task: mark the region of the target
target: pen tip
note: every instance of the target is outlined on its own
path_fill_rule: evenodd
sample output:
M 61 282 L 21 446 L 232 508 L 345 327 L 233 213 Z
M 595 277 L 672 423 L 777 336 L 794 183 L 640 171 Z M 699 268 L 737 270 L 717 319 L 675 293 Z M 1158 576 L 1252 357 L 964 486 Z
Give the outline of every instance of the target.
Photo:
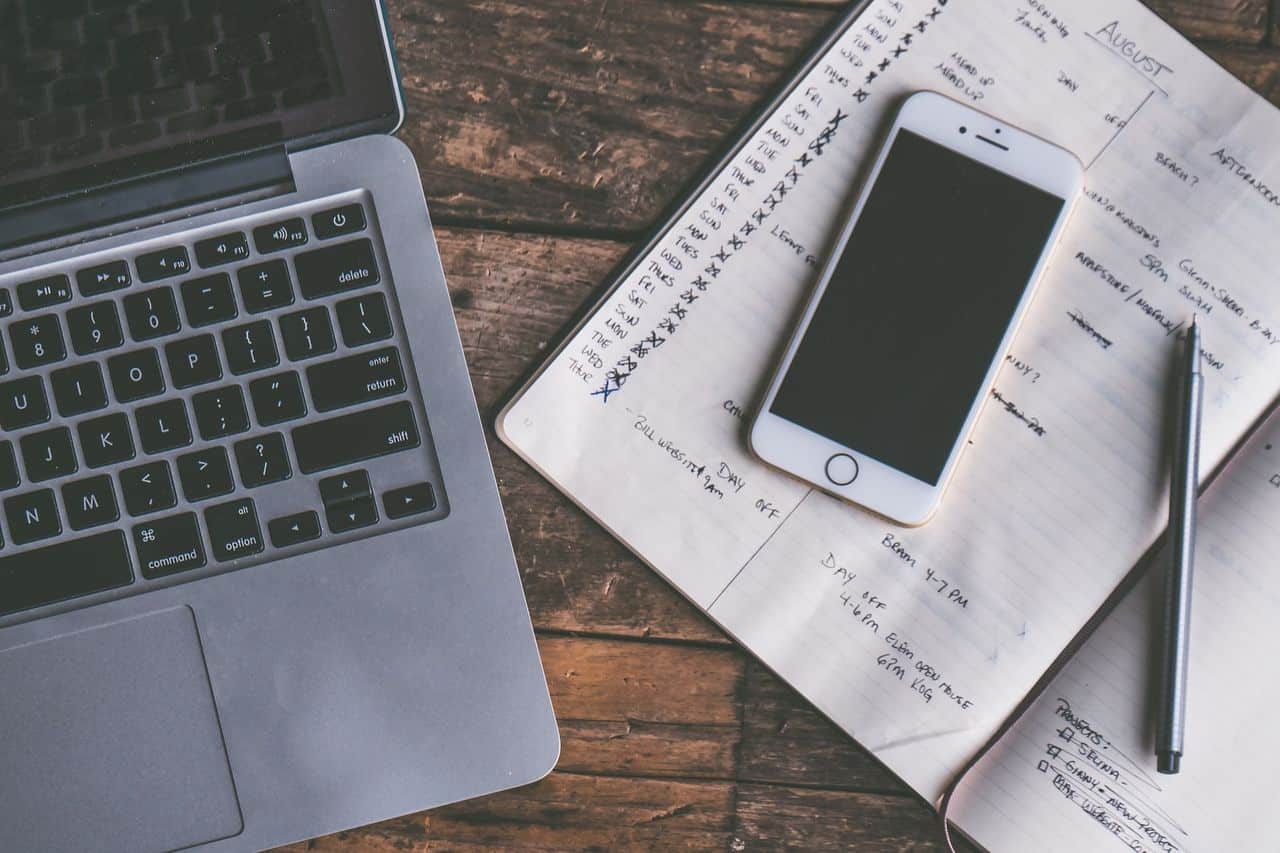
M 1191 323 L 1191 327 L 1194 328 L 1197 326 L 1197 315 L 1193 314 L 1193 317 Z

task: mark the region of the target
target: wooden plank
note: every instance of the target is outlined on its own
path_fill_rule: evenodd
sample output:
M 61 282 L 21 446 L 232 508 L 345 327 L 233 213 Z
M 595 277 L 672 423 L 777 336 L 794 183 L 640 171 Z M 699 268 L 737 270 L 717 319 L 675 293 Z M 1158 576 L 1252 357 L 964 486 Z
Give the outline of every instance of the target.
M 403 853 L 407 850 L 470 853 L 477 851 L 578 851 L 725 850 L 732 821 L 733 785 L 725 783 L 609 778 L 556 772 L 540 783 L 504 793 L 284 848 L 293 853 Z
M 1154 11 L 1190 40 L 1212 40 L 1257 45 L 1267 37 L 1268 0 L 1142 0 Z
M 815 709 L 810 703 L 753 658 L 746 667 L 742 735 L 736 778 L 747 781 L 873 792 L 909 793 L 909 789 L 866 751 Z
M 922 801 L 904 797 L 776 786 L 743 784 L 738 786 L 736 809 L 737 821 L 733 829 L 732 850 L 743 852 L 788 849 L 804 850 L 813 853 L 854 850 L 861 851 L 945 851 L 937 818 Z
M 605 241 L 444 228 L 437 231 L 460 331 L 485 425 L 535 626 L 558 630 L 729 643 L 722 633 L 684 599 L 491 435 L 497 407 L 520 375 L 541 359 L 548 345 L 626 251 L 626 245 Z
M 744 656 L 733 650 L 651 643 L 543 636 L 539 643 L 554 707 L 561 726 L 562 748 L 558 769 L 602 774 L 731 779 L 741 730 L 741 694 Z
M 1210 46 L 1205 48 L 1210 56 L 1256 91 L 1275 105 L 1280 106 L 1280 50 L 1273 48 L 1249 49 Z
M 658 0 L 401 0 L 391 6 L 391 22 L 402 67 L 409 118 L 401 135 L 415 152 L 435 217 L 536 228 L 563 227 L 638 231 L 648 226 L 803 50 L 834 12 L 829 8 L 783 8 L 741 3 Z

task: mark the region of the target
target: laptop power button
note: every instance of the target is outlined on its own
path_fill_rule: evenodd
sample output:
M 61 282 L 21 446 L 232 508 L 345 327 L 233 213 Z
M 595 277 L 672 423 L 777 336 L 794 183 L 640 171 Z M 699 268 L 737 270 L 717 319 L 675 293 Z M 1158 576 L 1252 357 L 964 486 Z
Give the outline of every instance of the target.
M 835 486 L 847 486 L 855 480 L 859 472 L 858 464 L 852 456 L 843 453 L 834 455 L 826 462 L 826 476 Z

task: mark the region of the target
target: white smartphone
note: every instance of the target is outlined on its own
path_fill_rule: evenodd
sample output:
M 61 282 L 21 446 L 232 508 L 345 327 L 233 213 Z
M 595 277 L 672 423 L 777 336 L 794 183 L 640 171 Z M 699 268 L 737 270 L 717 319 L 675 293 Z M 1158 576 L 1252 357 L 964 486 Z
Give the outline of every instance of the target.
M 934 513 L 1052 249 L 1081 190 L 1084 168 L 1070 152 L 937 93 L 923 92 L 909 97 L 901 108 L 762 401 L 749 432 L 750 449 L 765 462 L 901 524 L 921 525 Z

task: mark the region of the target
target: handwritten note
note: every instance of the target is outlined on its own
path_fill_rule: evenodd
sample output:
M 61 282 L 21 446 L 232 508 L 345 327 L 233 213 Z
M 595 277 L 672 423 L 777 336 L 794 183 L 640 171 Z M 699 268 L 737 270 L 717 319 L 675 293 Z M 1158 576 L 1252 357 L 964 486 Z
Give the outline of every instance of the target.
M 1203 459 L 1209 471 L 1280 391 L 1280 290 L 1270 284 L 1280 263 L 1274 186 L 1280 186 L 1280 115 L 1137 3 L 1108 0 L 875 0 L 842 30 L 714 177 L 502 415 L 499 428 L 507 442 L 654 568 L 926 797 L 934 800 L 991 735 L 1157 536 L 1164 523 L 1163 421 L 1176 341 L 1194 312 L 1205 327 L 1208 394 Z M 744 429 L 887 120 L 906 94 L 931 88 L 996 114 L 1072 150 L 1087 166 L 1087 189 L 1001 373 L 937 517 L 922 529 L 902 530 L 757 463 L 745 446 Z M 834 394 L 840 373 L 877 365 L 831 364 Z
M 1133 590 L 1020 720 L 961 782 L 950 814 L 960 827 L 991 851 L 1146 851 L 1150 853 L 1269 849 L 1275 845 L 1262 816 L 1274 811 L 1274 761 L 1280 753 L 1280 733 L 1271 719 L 1280 697 L 1280 683 L 1270 676 L 1280 638 L 1275 619 L 1280 600 L 1280 580 L 1274 565 L 1280 542 L 1280 417 L 1265 426 L 1201 501 L 1193 613 L 1186 748 L 1181 774 L 1172 777 L 1156 773 L 1151 693 L 1159 662 L 1160 596 L 1167 557 L 1158 558 L 1144 584 Z

